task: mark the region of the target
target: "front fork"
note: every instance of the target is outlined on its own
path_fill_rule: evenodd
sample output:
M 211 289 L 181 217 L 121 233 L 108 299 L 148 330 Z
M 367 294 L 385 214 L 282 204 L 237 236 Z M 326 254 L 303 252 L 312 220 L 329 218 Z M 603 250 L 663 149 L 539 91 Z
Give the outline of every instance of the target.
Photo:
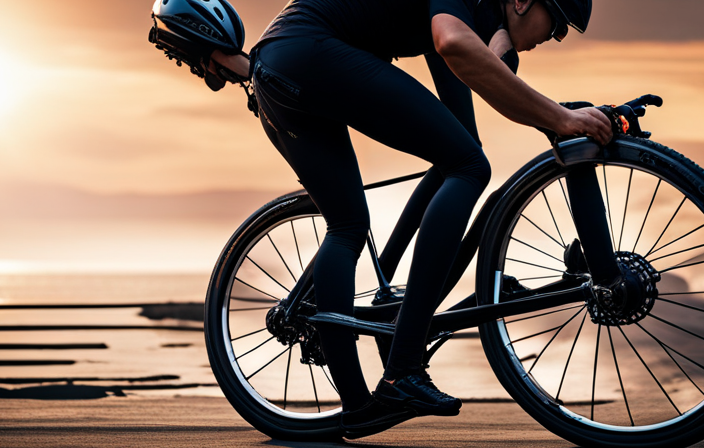
M 606 212 L 603 199 L 597 178 L 595 165 L 587 164 L 570 170 L 566 177 L 566 181 L 573 219 L 594 284 L 606 286 L 611 285 L 622 275 L 617 263 L 606 217 Z

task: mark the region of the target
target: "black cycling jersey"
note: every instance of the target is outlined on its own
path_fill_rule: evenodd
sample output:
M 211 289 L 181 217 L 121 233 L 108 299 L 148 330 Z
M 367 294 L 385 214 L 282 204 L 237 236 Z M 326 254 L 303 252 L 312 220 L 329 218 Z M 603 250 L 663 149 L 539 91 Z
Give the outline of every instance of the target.
M 447 13 L 460 19 L 472 29 L 487 44 L 503 22 L 503 16 L 499 0 L 360 0 L 350 1 L 328 0 L 292 0 L 273 22 L 269 26 L 262 36 L 257 46 L 277 37 L 294 36 L 331 35 L 357 48 L 367 51 L 385 60 L 394 58 L 416 56 L 434 51 L 430 25 L 432 17 L 441 13 Z

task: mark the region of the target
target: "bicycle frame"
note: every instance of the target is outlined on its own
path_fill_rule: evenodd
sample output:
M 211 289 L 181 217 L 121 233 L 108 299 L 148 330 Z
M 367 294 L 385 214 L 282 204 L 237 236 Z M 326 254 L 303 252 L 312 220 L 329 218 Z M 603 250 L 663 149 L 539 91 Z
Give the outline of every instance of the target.
M 432 320 L 429 336 L 430 341 L 459 330 L 475 327 L 495 319 L 536 311 L 591 299 L 593 284 L 590 275 L 574 276 L 565 273 L 563 279 L 538 289 L 493 297 L 486 305 L 477 306 L 473 293 L 447 311 L 436 314 Z M 587 264 L 595 267 L 594 277 L 598 284 L 612 284 L 620 274 L 615 258 L 605 217 L 595 220 L 593 210 L 604 207 L 593 165 L 584 167 L 567 172 L 567 186 L 578 235 L 588 248 L 584 251 Z M 383 252 L 379 257 L 371 232 L 367 242 L 379 284 L 378 297 L 384 296 L 393 299 L 394 295 L 387 279 L 395 270 L 402 255 L 412 238 L 430 201 L 429 199 L 420 205 L 416 202 L 412 208 L 405 208 Z M 516 181 L 524 176 L 530 176 L 538 167 L 529 162 L 490 195 L 463 239 L 441 295 L 441 302 L 457 283 L 477 252 L 483 233 L 496 205 Z M 394 334 L 394 325 L 390 323 L 399 311 L 400 301 L 391 304 L 355 307 L 354 317 L 333 313 L 319 313 L 306 319 L 312 322 L 323 322 L 350 327 L 360 334 L 376 336 Z M 287 316 L 291 316 L 302 301 L 313 294 L 312 271 L 315 256 L 285 303 Z M 396 184 L 426 176 L 412 194 L 430 199 L 440 186 L 435 182 L 425 182 L 429 175 L 425 172 L 397 178 L 364 186 L 366 191 Z M 590 139 L 582 137 L 562 142 L 557 150 L 579 144 L 581 150 L 596 154 L 602 150 Z M 502 274 L 497 271 L 495 281 L 497 286 L 496 291 L 501 291 Z

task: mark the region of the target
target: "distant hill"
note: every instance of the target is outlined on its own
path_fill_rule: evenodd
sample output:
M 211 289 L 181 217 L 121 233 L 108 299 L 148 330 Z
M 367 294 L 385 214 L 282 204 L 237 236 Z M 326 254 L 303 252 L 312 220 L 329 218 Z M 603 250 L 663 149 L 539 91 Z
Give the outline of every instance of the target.
M 201 218 L 205 219 L 239 217 L 245 212 L 250 214 L 262 205 L 284 193 L 267 191 L 212 191 L 178 194 L 98 194 L 70 188 L 42 185 L 0 185 L 0 216 L 16 218 L 49 219 L 91 218 L 102 219 L 108 218 L 117 219 Z

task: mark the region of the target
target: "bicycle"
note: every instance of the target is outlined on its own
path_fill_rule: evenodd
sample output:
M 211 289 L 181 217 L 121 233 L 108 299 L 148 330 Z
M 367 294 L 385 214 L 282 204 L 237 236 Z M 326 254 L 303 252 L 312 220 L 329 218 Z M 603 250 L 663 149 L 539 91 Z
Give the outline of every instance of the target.
M 647 105 L 662 105 L 662 99 L 647 95 L 615 109 L 615 118 L 624 132 L 603 148 L 587 137 L 568 138 L 526 164 L 489 197 L 464 238 L 442 295 L 446 297 L 459 281 L 477 252 L 476 292 L 433 317 L 425 358 L 426 362 L 464 330 L 478 327 L 484 352 L 499 382 L 522 408 L 547 429 L 576 444 L 607 446 L 683 446 L 704 439 L 704 355 L 697 323 L 704 310 L 699 303 L 704 297 L 696 267 L 704 263 L 704 171 L 693 162 L 671 149 L 649 140 L 639 123 Z M 358 344 L 362 361 L 375 363 L 370 379 L 380 378 L 383 350 L 389 339 L 404 290 L 390 281 L 412 233 L 399 223 L 380 257 L 371 233 L 367 242 L 377 287 L 357 294 L 354 317 L 316 312 L 311 270 L 324 231 L 324 221 L 304 190 L 280 197 L 260 208 L 239 227 L 225 246 L 212 274 L 207 294 L 205 318 L 206 341 L 212 369 L 226 397 L 239 414 L 258 430 L 274 438 L 293 440 L 340 440 L 339 401 L 321 351 L 315 326 L 319 321 L 350 327 L 360 336 Z M 421 177 L 421 173 L 365 186 L 372 190 Z

